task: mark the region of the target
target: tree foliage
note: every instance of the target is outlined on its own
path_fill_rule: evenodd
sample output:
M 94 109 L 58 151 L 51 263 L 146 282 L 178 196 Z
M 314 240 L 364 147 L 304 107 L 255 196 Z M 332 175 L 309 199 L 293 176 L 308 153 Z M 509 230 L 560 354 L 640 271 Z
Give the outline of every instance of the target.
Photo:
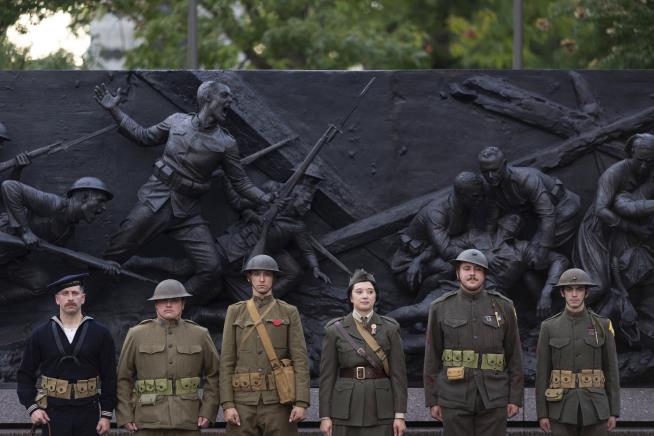
M 512 64 L 512 1 L 506 0 L 198 0 L 198 55 L 201 68 L 368 69 L 440 68 L 509 68 Z M 528 68 L 652 67 L 654 63 L 654 0 L 553 0 L 546 2 L 524 0 L 524 66 Z M 128 68 L 186 68 L 187 0 L 12 0 L 12 8 L 0 8 L 0 36 L 24 13 L 31 13 L 36 21 L 53 11 L 61 10 L 72 13 L 76 27 L 106 12 L 131 19 L 136 24 L 136 36 L 144 42 L 127 53 Z M 7 67 L 7 59 L 15 59 L 9 65 L 29 67 L 37 65 L 26 60 L 21 65 L 21 51 L 0 38 L 0 67 Z M 59 53 L 51 61 L 53 66 L 67 66 L 65 53 Z

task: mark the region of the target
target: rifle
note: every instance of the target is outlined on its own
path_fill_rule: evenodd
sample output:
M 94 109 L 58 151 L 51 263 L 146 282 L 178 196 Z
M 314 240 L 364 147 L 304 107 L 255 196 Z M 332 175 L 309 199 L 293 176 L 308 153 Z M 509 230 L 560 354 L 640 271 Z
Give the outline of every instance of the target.
M 91 255 L 83 252 L 79 252 L 50 243 L 44 240 L 39 240 L 38 246 L 47 252 L 59 255 L 82 263 L 97 269 L 103 269 L 109 266 L 109 262 Z M 0 243 L 3 244 L 25 247 L 24 241 L 19 237 L 0 231 Z M 159 282 L 125 269 L 121 267 L 119 271 L 122 275 L 153 284 L 157 284 Z
M 299 137 L 295 134 L 294 136 L 288 137 L 271 145 L 240 159 L 241 165 L 248 165 L 252 163 L 262 157 L 284 146 L 293 140 L 297 139 Z M 212 178 L 220 177 L 220 176 L 224 175 L 224 171 L 221 169 L 216 169 L 211 175 Z
M 351 116 L 357 108 L 374 81 L 376 77 L 372 77 L 356 98 L 355 104 L 340 122 L 339 125 L 329 124 L 326 130 L 314 145 L 298 168 L 284 184 L 279 193 L 279 198 L 284 199 L 288 197 L 310 164 L 314 159 L 323 146 L 331 142 L 335 137 L 337 133 L 342 132 L 342 130 Z M 264 223 L 258 240 L 249 257 L 264 253 L 266 240 L 270 225 L 279 211 L 279 206 L 273 203 L 263 216 Z
M 61 140 L 53 143 L 27 152 L 27 156 L 31 159 L 39 157 L 46 154 L 52 154 L 66 150 L 73 146 L 81 143 L 110 131 L 119 128 L 114 124 L 113 124 L 76 139 L 63 143 Z M 0 173 L 8 170 L 16 166 L 17 162 L 17 158 L 15 157 L 6 161 L 0 162 Z

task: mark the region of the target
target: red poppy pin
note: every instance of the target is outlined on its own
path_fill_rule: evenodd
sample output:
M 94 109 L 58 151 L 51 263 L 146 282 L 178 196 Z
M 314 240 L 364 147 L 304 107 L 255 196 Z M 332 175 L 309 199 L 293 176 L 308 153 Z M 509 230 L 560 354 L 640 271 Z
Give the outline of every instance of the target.
M 283 321 L 279 319 L 274 319 L 273 321 L 272 319 L 272 324 L 277 327 L 281 326 L 283 323 Z

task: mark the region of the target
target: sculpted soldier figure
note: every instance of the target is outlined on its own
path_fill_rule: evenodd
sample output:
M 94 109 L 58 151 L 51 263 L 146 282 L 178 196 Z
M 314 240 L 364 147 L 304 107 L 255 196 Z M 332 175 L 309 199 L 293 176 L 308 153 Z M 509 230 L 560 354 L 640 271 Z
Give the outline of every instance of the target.
M 545 262 L 540 261 L 534 248 L 529 242 L 516 239 L 523 219 L 517 214 L 507 214 L 499 219 L 496 232 L 492 234 L 482 230 L 473 229 L 460 237 L 453 239 L 452 246 L 460 249 L 477 248 L 490 260 L 490 270 L 486 277 L 485 288 L 499 291 L 510 296 L 518 289 L 525 289 L 535 301 L 538 301 L 537 314 L 540 319 L 550 315 L 553 289 L 560 275 L 568 267 L 568 260 L 561 254 L 548 250 Z M 428 314 L 431 302 L 447 292 L 458 288 L 458 283 L 442 280 L 436 289 L 432 291 L 421 301 L 413 305 L 397 308 L 388 314 L 403 325 L 423 320 Z M 544 283 L 541 276 L 545 276 Z
M 22 174 L 22 170 L 32 162 L 26 151 L 16 155 L 16 162 L 7 180 L 20 180 Z M 0 151 L 4 147 L 4 143 L 10 141 L 8 130 L 4 124 L 0 121 Z
M 310 236 L 303 219 L 304 215 L 309 211 L 319 182 L 324 178 L 316 166 L 312 164 L 308 167 L 299 183 L 293 190 L 285 206 L 277 215 L 271 224 L 266 241 L 266 250 L 274 256 L 284 275 L 276 280 L 274 288 L 276 297 L 282 297 L 297 286 L 304 276 L 304 269 L 287 250 L 292 246 L 296 246 L 315 278 L 319 279 L 325 283 L 330 283 L 330 279 L 321 271 L 315 251 L 311 243 Z M 241 196 L 234 190 L 229 180 L 225 179 L 227 199 L 231 206 L 241 214 L 241 220 L 228 228 L 226 232 L 216 239 L 220 252 L 228 264 L 237 263 L 239 271 L 243 257 L 247 257 L 256 243 L 261 233 L 262 219 L 265 209 Z M 231 268 L 224 272 L 228 290 L 237 300 L 247 299 L 252 290 L 241 289 L 242 273 L 235 278 Z M 269 181 L 263 185 L 262 189 L 276 200 L 283 183 Z
M 484 283 L 488 265 L 485 255 L 474 248 L 461 252 L 455 261 L 460 288 L 437 299 L 432 303 L 429 314 L 425 353 L 424 382 L 426 406 L 430 408 L 432 417 L 443 422 L 443 436 L 468 435 L 472 436 L 489 435 L 495 436 L 505 434 L 506 420 L 518 413 L 523 401 L 523 376 L 520 340 L 515 310 L 511 301 L 498 292 L 484 289 Z
M 17 389 L 19 400 L 27 409 L 33 424 L 44 425 L 43 435 L 86 436 L 102 435 L 108 433 L 113 410 L 116 404 L 115 344 L 108 329 L 88 316 L 83 315 L 82 308 L 86 297 L 83 280 L 89 274 L 78 274 L 63 277 L 48 286 L 48 291 L 54 294 L 56 303 L 59 307 L 59 314 L 34 330 L 27 343 L 17 377 Z M 40 374 L 42 386 L 37 390 L 35 384 Z
M 535 214 L 538 220 L 538 230 L 531 240 L 532 244 L 539 248 L 556 248 L 564 244 L 573 237 L 577 229 L 576 217 L 580 207 L 580 200 L 578 195 L 566 189 L 560 180 L 531 167 L 517 167 L 509 165 L 502 151 L 496 147 L 487 147 L 480 152 L 478 158 L 482 175 L 486 182 L 487 194 L 490 206 L 489 217 L 489 228 L 494 229 L 501 214 L 508 212 L 528 213 Z
M 551 432 L 556 436 L 606 435 L 615 428 L 620 409 L 620 392 L 618 362 L 613 329 L 611 321 L 592 312 L 585 305 L 584 301 L 588 293 L 588 288 L 594 285 L 585 271 L 574 268 L 563 272 L 557 285 L 566 303 L 564 311 L 544 321 L 541 326 L 537 349 L 536 397 L 537 413 L 541 430 Z
M 280 271 L 274 259 L 266 255 L 256 255 L 246 263 L 244 270 L 252 287 L 252 299 L 229 305 L 223 331 L 220 383 L 221 399 L 228 435 L 277 435 L 282 436 L 298 434 L 297 423 L 305 418 L 305 411 L 309 404 L 309 375 L 307 351 L 300 317 L 297 308 L 273 297 L 272 290 L 275 277 Z
M 38 190 L 28 185 L 12 180 L 3 182 L 0 191 L 7 212 L 0 214 L 0 231 L 21 237 L 27 247 L 0 245 L 0 302 L 9 303 L 26 299 L 42 294 L 49 279 L 49 275 L 43 266 L 29 259 L 29 248 L 37 245 L 40 239 L 62 246 L 73 235 L 76 225 L 83 220 L 90 224 L 106 210 L 106 203 L 114 197 L 103 182 L 94 177 L 83 177 L 74 182 L 64 197 Z M 117 265 L 110 264 L 107 273 L 115 274 Z
M 590 289 L 586 304 L 594 307 L 605 297 L 611 298 L 609 291 L 611 287 L 611 258 L 620 255 L 627 247 L 619 240 L 629 233 L 633 238 L 644 240 L 653 233 L 648 228 L 640 223 L 626 209 L 623 216 L 615 207 L 615 200 L 619 194 L 633 192 L 650 178 L 654 167 L 654 134 L 636 134 L 629 139 L 625 147 L 627 158 L 612 165 L 600 176 L 594 201 L 588 209 L 581 224 L 573 252 L 573 262 L 583 268 L 598 285 L 596 289 Z
M 154 165 L 153 174 L 138 192 L 138 201 L 110 242 L 105 254 L 106 258 L 123 263 L 144 245 L 164 232 L 180 244 L 196 266 L 194 275 L 185 282 L 186 289 L 201 301 L 211 296 L 201 295 L 211 283 L 220 267 L 218 256 L 208 224 L 200 215 L 200 198 L 209 191 L 212 173 L 221 166 L 236 190 L 255 203 L 266 203 L 271 198 L 254 186 L 241 166 L 238 148 L 235 140 L 222 126 L 232 99 L 230 88 L 218 82 L 208 81 L 200 85 L 197 92 L 197 99 L 200 110 L 197 114 L 175 113 L 156 125 L 144 128 L 118 108 L 119 96 L 113 96 L 104 85 L 95 88 L 96 99 L 101 106 L 108 110 L 126 135 L 138 144 L 144 146 L 154 146 L 166 144 L 163 155 Z
M 450 272 L 452 267 L 442 259 L 449 259 L 455 256 L 459 250 L 451 245 L 451 238 L 458 236 L 469 230 L 471 209 L 480 201 L 483 195 L 483 187 L 481 179 L 474 173 L 465 171 L 456 176 L 450 193 L 441 200 L 434 200 L 420 209 L 400 238 L 400 244 L 391 261 L 391 268 L 401 283 L 414 293 L 418 291 L 422 283 L 429 284 L 433 288 L 437 283 L 427 279 L 431 277 L 440 278 L 441 274 Z
M 320 406 L 321 430 L 324 436 L 371 435 L 403 436 L 406 428 L 404 420 L 407 404 L 407 379 L 403 346 L 398 323 L 391 318 L 379 315 L 373 310 L 379 294 L 374 276 L 362 269 L 357 269 L 351 277 L 348 289 L 349 301 L 353 307 L 353 312 L 345 316 L 331 320 L 326 324 L 320 366 Z
M 180 282 L 168 278 L 157 285 L 149 301 L 154 301 L 157 317 L 142 322 L 128 331 L 119 359 L 117 389 L 118 401 L 116 416 L 118 425 L 144 436 L 161 435 L 200 435 L 200 428 L 205 428 L 216 419 L 219 405 L 219 370 L 218 353 L 207 329 L 181 317 L 187 298 L 191 296 Z M 201 387 L 203 392 L 200 398 L 198 391 Z

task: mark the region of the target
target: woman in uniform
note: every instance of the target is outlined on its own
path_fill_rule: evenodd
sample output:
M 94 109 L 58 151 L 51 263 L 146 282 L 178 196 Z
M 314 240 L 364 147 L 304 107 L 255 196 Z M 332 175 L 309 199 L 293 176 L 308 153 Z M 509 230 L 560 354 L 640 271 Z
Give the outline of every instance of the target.
M 399 324 L 391 318 L 379 315 L 373 309 L 378 296 L 374 276 L 362 269 L 355 271 L 349 282 L 348 295 L 354 310 L 345 316 L 329 321 L 326 326 L 320 366 L 320 403 L 321 431 L 326 436 L 402 436 L 406 429 L 404 418 L 407 404 L 407 376 Z

